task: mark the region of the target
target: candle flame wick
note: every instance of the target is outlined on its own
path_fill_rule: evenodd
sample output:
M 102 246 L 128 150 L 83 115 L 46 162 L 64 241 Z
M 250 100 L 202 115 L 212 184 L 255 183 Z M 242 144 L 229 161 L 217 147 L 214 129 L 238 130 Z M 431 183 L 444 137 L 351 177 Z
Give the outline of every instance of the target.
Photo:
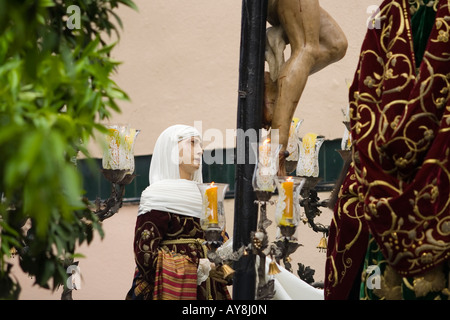
M 270 138 L 267 138 L 264 142 L 264 144 L 266 144 L 270 142 Z

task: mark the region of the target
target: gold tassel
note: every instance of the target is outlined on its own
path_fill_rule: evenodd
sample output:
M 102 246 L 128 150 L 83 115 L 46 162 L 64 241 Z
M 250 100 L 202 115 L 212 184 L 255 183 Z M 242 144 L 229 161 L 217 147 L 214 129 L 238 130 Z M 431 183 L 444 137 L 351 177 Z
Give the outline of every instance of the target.
M 280 273 L 280 271 L 276 263 L 276 262 L 273 261 L 269 263 L 269 266 L 268 275 L 274 275 Z
M 221 267 L 222 270 L 224 274 L 223 278 L 226 279 L 233 275 L 235 272 L 235 270 L 233 268 L 226 264 L 222 264 Z
M 10 250 L 10 257 L 14 258 L 18 253 L 18 252 L 15 247 L 11 247 Z
M 327 248 L 327 241 L 325 236 L 324 234 L 320 241 L 317 247 L 319 250 L 319 252 L 326 252 Z

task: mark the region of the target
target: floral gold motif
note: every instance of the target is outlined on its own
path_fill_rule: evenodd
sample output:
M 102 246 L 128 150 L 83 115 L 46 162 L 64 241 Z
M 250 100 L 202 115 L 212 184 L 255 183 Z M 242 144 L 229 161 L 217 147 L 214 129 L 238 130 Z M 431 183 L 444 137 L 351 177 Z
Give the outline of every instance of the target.
M 442 291 L 445 287 L 445 283 L 446 281 L 442 265 L 434 268 L 429 271 L 422 276 L 418 277 L 414 277 L 413 284 L 414 291 L 417 297 L 425 297 L 428 293 L 433 292 L 437 292 Z
M 357 197 L 364 209 L 364 215 L 388 262 L 399 274 L 411 276 L 422 273 L 449 258 L 450 245 L 449 232 L 450 193 L 443 186 L 450 185 L 450 170 L 448 160 L 448 147 L 441 148 L 444 152 L 428 153 L 436 141 L 448 141 L 449 137 L 441 135 L 450 132 L 449 95 L 450 84 L 448 77 L 450 72 L 449 61 L 450 9 L 448 1 L 397 0 L 383 2 L 378 16 L 388 18 L 382 20 L 381 27 L 377 32 L 368 33 L 368 38 L 361 52 L 360 67 L 355 75 L 353 90 L 350 94 L 350 122 L 354 144 L 353 160 L 358 188 Z M 410 15 L 424 5 L 436 9 L 436 21 L 430 36 L 430 41 L 420 66 L 416 70 Z M 420 179 L 416 179 L 418 172 L 429 172 L 420 175 Z M 396 233 L 398 237 L 397 241 L 391 237 Z

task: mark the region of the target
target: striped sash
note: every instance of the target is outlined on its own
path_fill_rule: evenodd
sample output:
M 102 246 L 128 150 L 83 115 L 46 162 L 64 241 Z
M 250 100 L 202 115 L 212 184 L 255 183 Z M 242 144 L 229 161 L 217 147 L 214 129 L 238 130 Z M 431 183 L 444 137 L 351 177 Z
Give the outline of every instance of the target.
M 159 248 L 157 261 L 154 292 L 153 297 L 154 300 L 197 300 L 197 265 L 193 263 L 185 256 L 179 253 L 172 252 L 171 253 Z M 164 245 L 193 243 L 199 245 L 203 250 L 205 249 L 199 239 L 181 239 L 179 240 L 170 240 L 161 242 Z

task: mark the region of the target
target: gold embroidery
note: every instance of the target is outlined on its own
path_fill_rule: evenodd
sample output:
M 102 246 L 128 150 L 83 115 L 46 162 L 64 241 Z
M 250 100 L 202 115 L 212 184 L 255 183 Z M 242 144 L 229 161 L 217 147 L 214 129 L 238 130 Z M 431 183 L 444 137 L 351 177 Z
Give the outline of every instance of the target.
M 402 279 L 394 270 L 394 269 L 389 266 L 387 266 L 384 273 L 381 277 L 381 284 L 379 289 L 374 288 L 374 294 L 381 298 L 388 300 L 398 300 L 402 299 L 402 291 L 401 287 L 402 283 Z
M 442 291 L 445 287 L 445 283 L 446 281 L 442 265 L 434 268 L 429 271 L 422 276 L 418 277 L 414 277 L 413 284 L 413 289 L 415 293 L 416 297 L 422 297 L 426 296 L 429 292 L 438 292 Z
M 368 61 L 374 69 L 361 76 L 361 69 L 357 73 L 359 84 L 363 90 L 354 92 L 353 99 L 350 103 L 350 112 L 352 131 L 356 134 L 354 143 L 359 146 L 365 146 L 353 152 L 353 160 L 356 164 L 355 175 L 359 186 L 357 196 L 364 208 L 365 217 L 369 222 L 376 218 L 386 219 L 385 229 L 379 232 L 380 242 L 386 245 L 386 257 L 391 265 L 407 258 L 411 268 L 403 273 L 417 273 L 449 258 L 450 243 L 437 240 L 436 236 L 449 235 L 450 221 L 448 214 L 450 207 L 450 195 L 439 189 L 437 180 L 431 181 L 427 185 L 414 188 L 409 185 L 420 166 L 428 166 L 431 172 L 441 172 L 438 183 L 450 184 L 450 174 L 447 161 L 432 159 L 422 161 L 438 133 L 450 131 L 447 127 L 438 129 L 440 119 L 434 115 L 434 110 L 448 111 L 449 74 L 432 68 L 435 62 L 450 62 L 450 55 L 445 51 L 432 53 L 427 51 L 422 59 L 423 73 L 416 75 L 413 44 L 408 8 L 416 10 L 425 3 L 421 0 L 403 1 L 402 5 L 397 1 L 393 1 L 383 7 L 379 13 L 380 17 L 386 17 L 379 33 L 379 52 L 367 50 L 361 52 L 361 61 Z M 436 32 L 432 42 L 448 42 L 450 31 L 448 4 L 442 4 L 440 11 L 446 9 L 445 15 L 437 16 L 435 26 Z M 360 166 L 357 160 L 360 152 L 368 160 L 379 165 L 386 175 L 393 177 L 392 181 L 382 178 L 378 180 L 368 174 L 365 166 Z M 417 81 L 421 82 L 416 95 L 412 95 L 409 100 L 397 99 L 388 100 L 389 95 L 404 90 L 412 90 Z M 404 197 L 406 190 L 409 194 L 401 213 L 390 204 L 398 198 Z M 397 46 L 409 44 L 411 55 L 398 53 Z M 429 206 L 423 203 L 429 203 L 439 209 L 433 216 L 429 215 Z M 412 117 L 406 117 L 412 105 L 417 106 Z M 386 197 L 370 197 L 382 189 Z M 442 123 L 450 126 L 450 116 L 446 114 Z M 431 1 L 427 5 L 438 9 L 438 1 Z M 397 233 L 402 242 L 395 242 L 392 235 Z M 387 151 L 394 146 L 395 150 L 391 158 Z M 446 159 L 448 159 L 448 149 L 446 149 Z M 438 226 L 430 229 L 430 225 Z
M 337 207 L 337 211 L 333 218 L 332 222 L 335 227 L 339 225 L 336 219 L 350 219 L 356 222 L 355 226 L 357 229 L 352 234 L 353 238 L 340 247 L 338 242 L 335 243 L 333 248 L 329 248 L 329 250 L 334 252 L 334 254 L 327 257 L 329 266 L 332 269 L 328 275 L 328 281 L 332 287 L 336 287 L 342 282 L 346 275 L 348 269 L 354 266 L 353 259 L 349 257 L 354 246 L 361 234 L 363 229 L 363 221 L 364 217 L 358 200 L 357 183 L 355 180 L 355 175 L 348 173 L 348 178 L 354 182 L 349 185 L 345 193 L 340 193 L 339 199 L 339 203 Z M 342 232 L 339 227 L 336 227 L 336 238 L 341 237 L 340 233 Z M 340 265 L 339 272 L 338 272 L 336 264 Z M 354 168 L 353 162 L 350 166 Z M 338 261 L 334 259 L 338 257 Z

